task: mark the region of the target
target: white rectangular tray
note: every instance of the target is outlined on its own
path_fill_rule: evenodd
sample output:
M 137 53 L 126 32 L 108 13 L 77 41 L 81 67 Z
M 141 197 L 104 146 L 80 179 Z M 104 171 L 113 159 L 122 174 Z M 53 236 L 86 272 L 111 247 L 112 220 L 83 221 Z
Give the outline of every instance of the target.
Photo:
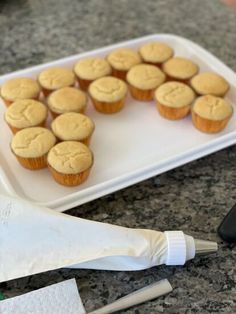
M 1 117 L 0 124 L 0 193 L 14 194 L 57 210 L 62 211 L 87 202 L 131 185 L 204 156 L 236 143 L 236 113 L 232 118 L 226 129 L 222 133 L 211 135 L 203 134 L 194 128 L 189 117 L 179 121 L 169 121 L 162 118 L 158 113 L 153 102 L 144 103 L 135 101 L 129 97 L 125 108 L 119 113 L 112 115 L 104 115 L 95 111 L 90 103 L 87 113 L 95 122 L 96 128 L 91 145 L 95 158 L 95 162 L 88 180 L 80 186 L 71 188 L 61 186 L 54 182 L 47 169 L 33 172 L 22 168 L 10 151 L 9 144 L 12 136 L 10 131 L 3 120 L 3 115 L 6 107 L 1 103 L 0 108 Z M 48 67 L 57 66 L 72 68 L 75 62 L 82 58 L 90 56 L 99 56 L 104 57 L 115 48 L 128 47 L 135 49 L 147 42 L 155 40 L 166 42 L 174 48 L 176 55 L 192 58 L 200 67 L 201 71 L 210 70 L 220 73 L 231 83 L 231 89 L 227 96 L 232 103 L 236 103 L 236 74 L 213 55 L 191 41 L 174 35 L 164 34 L 156 34 L 124 42 L 59 60 L 1 76 L 0 84 L 9 79 L 16 77 L 27 76 L 35 78 L 39 72 Z

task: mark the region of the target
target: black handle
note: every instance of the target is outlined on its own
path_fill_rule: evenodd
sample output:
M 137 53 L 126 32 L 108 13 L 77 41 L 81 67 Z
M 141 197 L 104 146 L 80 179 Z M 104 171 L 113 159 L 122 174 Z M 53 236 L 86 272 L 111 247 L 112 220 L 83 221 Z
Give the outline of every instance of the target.
M 221 238 L 227 242 L 232 243 L 236 243 L 236 203 L 225 217 L 222 222 L 218 228 L 218 233 Z

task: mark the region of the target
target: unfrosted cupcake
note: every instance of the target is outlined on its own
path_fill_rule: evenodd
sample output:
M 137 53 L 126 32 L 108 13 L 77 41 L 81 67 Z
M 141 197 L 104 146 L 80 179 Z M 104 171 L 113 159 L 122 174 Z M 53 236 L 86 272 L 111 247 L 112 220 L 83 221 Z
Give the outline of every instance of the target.
M 153 65 L 144 64 L 140 64 L 135 66 L 130 69 L 127 75 L 127 80 L 131 94 L 135 99 L 142 101 L 149 101 L 153 99 L 155 89 L 161 85 L 165 80 L 166 76 L 165 75 L 160 69 Z
M 43 70 L 38 77 L 38 81 L 42 88 L 45 97 L 46 97 L 52 92 L 61 88 L 70 86 L 74 86 L 75 82 L 75 74 L 70 70 L 65 68 L 57 67 L 54 67 Z
M 193 123 L 197 129 L 203 132 L 208 133 L 215 133 L 219 132 L 225 128 L 231 117 L 233 112 L 233 108 L 229 102 L 221 98 L 210 95 L 206 95 L 198 98 L 195 102 L 192 109 L 192 115 Z
M 45 168 L 47 165 L 47 155 L 49 151 L 56 143 L 56 139 L 52 132 L 45 128 L 39 127 L 34 127 L 30 128 L 27 128 L 20 131 L 15 134 L 12 140 L 11 145 L 11 149 L 13 153 L 16 157 L 21 165 L 25 168 L 32 170 L 35 170 Z
M 76 76 L 77 76 L 80 87 L 82 90 L 87 91 L 88 87 L 90 83 L 99 78 L 106 76 L 111 75 L 111 67 L 109 63 L 105 60 L 100 58 L 91 57 L 89 58 L 83 59 L 77 62 L 74 69 Z
M 128 91 L 126 83 L 121 80 L 117 78 L 112 77 L 104 77 L 97 80 L 92 83 L 89 87 L 89 93 L 95 108 L 100 112 L 109 114 L 114 113 L 120 111 L 124 107 L 125 101 L 126 96 Z
M 215 96 L 224 97 L 227 92 L 229 89 L 229 84 L 223 77 L 218 74 L 211 72 L 205 72 L 197 75 L 192 78 L 190 83 L 192 87 L 196 92 L 199 95 L 205 95 L 210 94 Z
M 157 101 L 157 108 L 160 114 L 166 119 L 175 120 L 183 118 L 190 113 L 191 105 L 195 97 L 195 94 L 191 88 L 187 85 L 183 83 L 179 82 L 167 82 L 158 88 L 155 93 L 155 97 Z
M 5 120 L 11 129 L 14 134 L 24 128 L 40 126 L 45 126 L 46 121 L 47 117 L 47 109 L 45 105 L 38 101 L 30 99 L 25 99 L 23 100 L 18 100 L 13 103 L 7 110 L 5 114 Z
M 78 141 L 82 142 L 87 145 L 89 144 L 90 140 L 91 137 L 94 130 L 95 126 L 93 122 L 89 117 L 79 113 L 69 112 L 71 113 L 66 113 L 59 116 L 52 122 L 51 127 L 53 132 L 57 138 L 61 141 Z
M 38 83 L 34 80 L 33 79 L 24 77 L 25 78 L 15 78 L 8 81 L 4 83 L 1 87 L 1 96 L 7 106 L 10 106 L 14 101 L 22 99 L 39 99 L 41 89 Z
M 86 94 L 82 91 L 72 87 L 66 87 L 57 90 L 50 94 L 47 100 L 48 106 L 54 118 L 61 114 L 69 112 L 74 112 L 83 113 L 85 110 L 87 102 L 87 98 Z
M 107 57 L 107 59 L 112 68 L 112 75 L 116 77 L 121 79 L 126 80 L 126 76 L 128 71 L 134 66 L 142 62 L 141 58 L 137 52 L 127 48 L 122 48 L 112 51 Z
M 186 83 L 188 83 L 191 78 L 198 73 L 199 69 L 198 65 L 186 58 L 176 57 L 174 57 L 165 62 L 162 67 L 163 71 L 166 73 L 168 81 L 169 80 L 175 80 L 180 81 Z
M 168 45 L 164 43 L 160 42 L 151 42 L 144 44 L 139 50 L 139 52 L 144 62 L 147 63 L 152 64 L 159 67 L 165 62 L 172 57 L 173 57 L 174 53 L 173 49 Z
M 62 142 L 54 146 L 50 151 L 47 158 L 48 162 L 48 166 L 51 173 L 56 182 L 65 186 L 76 186 L 80 184 L 86 180 L 89 175 L 91 168 L 93 164 L 93 156 L 91 150 L 87 146 L 82 143 L 74 141 L 65 141 L 67 142 Z

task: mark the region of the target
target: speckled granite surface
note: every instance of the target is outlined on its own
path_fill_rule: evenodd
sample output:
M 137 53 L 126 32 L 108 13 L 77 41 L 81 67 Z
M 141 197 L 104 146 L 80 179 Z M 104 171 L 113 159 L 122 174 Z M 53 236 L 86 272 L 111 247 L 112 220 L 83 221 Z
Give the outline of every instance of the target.
M 124 313 L 236 313 L 236 248 L 223 243 L 216 235 L 216 229 L 223 217 L 236 201 L 236 148 L 232 147 L 205 158 L 123 190 L 75 209 L 68 211 L 69 214 L 130 227 L 137 227 L 159 229 L 181 229 L 199 238 L 217 240 L 220 246 L 217 256 L 197 258 L 183 267 L 160 267 L 138 272 L 114 272 L 79 270 L 58 270 L 0 284 L 0 290 L 8 297 L 18 295 L 66 279 L 75 277 L 80 288 L 81 296 L 88 311 L 101 306 L 135 290 L 162 278 L 169 278 L 174 288 L 174 292 L 167 296 L 123 312 Z M 0 74 L 8 72 L 120 41 L 158 32 L 174 33 L 189 38 L 211 51 L 236 71 L 236 14 L 216 0 L 207 1 L 203 0 L 157 0 L 84 1 L 68 0 L 11 0 L 0 3 Z

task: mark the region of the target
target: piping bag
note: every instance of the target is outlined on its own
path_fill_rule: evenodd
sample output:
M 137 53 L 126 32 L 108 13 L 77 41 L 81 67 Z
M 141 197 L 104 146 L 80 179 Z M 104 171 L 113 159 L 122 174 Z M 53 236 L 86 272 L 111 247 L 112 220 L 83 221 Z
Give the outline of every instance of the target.
M 51 270 L 65 267 L 128 271 L 140 270 L 163 264 L 170 265 L 183 265 L 187 261 L 194 258 L 196 254 L 211 253 L 217 251 L 217 243 L 209 241 L 197 240 L 181 231 L 169 231 L 163 232 L 151 230 L 127 228 L 88 220 L 66 215 L 19 198 L 0 195 L 0 282 Z

